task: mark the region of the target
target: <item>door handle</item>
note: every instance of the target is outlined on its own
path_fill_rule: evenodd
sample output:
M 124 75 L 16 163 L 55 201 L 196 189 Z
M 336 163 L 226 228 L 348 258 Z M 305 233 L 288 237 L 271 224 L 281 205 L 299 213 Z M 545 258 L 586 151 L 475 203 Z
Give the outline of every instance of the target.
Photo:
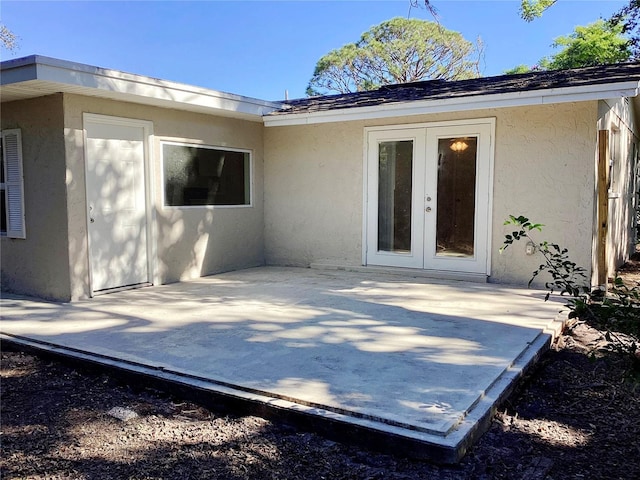
M 427 212 L 431 212 L 432 210 L 432 208 L 430 207 L 426 207 L 425 211 Z

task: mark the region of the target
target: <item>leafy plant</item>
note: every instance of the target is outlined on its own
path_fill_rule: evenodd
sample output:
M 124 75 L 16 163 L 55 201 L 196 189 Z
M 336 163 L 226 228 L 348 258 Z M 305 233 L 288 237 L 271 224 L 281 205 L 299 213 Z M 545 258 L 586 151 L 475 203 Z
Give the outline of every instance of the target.
M 542 231 L 543 224 L 533 223 L 527 217 L 510 215 L 504 224 L 515 226 L 516 230 L 505 236 L 501 252 L 517 241 L 527 240 L 529 245 L 542 255 L 544 260 L 533 273 L 528 285 L 530 286 L 539 274 L 545 272 L 551 276 L 551 281 L 545 282 L 545 287 L 548 291 L 545 297 L 545 301 L 549 299 L 550 295 L 556 292 L 570 297 L 566 305 L 570 309 L 569 318 L 581 317 L 590 321 L 606 331 L 605 338 L 609 343 L 609 349 L 629 357 L 634 370 L 640 371 L 640 284 L 629 288 L 617 274 L 608 291 L 596 290 L 592 292 L 587 283 L 586 270 L 570 260 L 567 248 L 545 241 L 537 242 L 529 235 L 533 230 Z
M 617 274 L 606 295 L 601 299 L 592 298 L 590 308 L 595 317 L 595 320 L 608 329 L 627 334 L 640 338 L 640 286 L 628 287 Z
M 608 343 L 608 349 L 627 356 L 631 359 L 633 369 L 640 375 L 640 284 L 629 288 L 617 274 L 609 289 L 601 299 L 592 298 L 587 313 L 592 323 L 601 328 L 606 330 L 605 337 Z
M 567 249 L 546 241 L 537 242 L 528 234 L 534 230 L 542 231 L 543 224 L 533 223 L 523 216 L 516 217 L 511 214 L 504 225 L 513 225 L 518 228 L 510 234 L 506 235 L 501 251 L 505 250 L 516 241 L 526 238 L 533 249 L 543 255 L 544 261 L 533 273 L 528 285 L 529 287 L 539 274 L 545 272 L 551 276 L 552 280 L 545 283 L 545 288 L 549 290 L 545 297 L 546 302 L 552 293 L 558 292 L 562 295 L 568 294 L 574 300 L 570 300 L 570 305 L 582 306 L 588 297 L 590 289 L 587 285 L 586 270 L 570 260 Z

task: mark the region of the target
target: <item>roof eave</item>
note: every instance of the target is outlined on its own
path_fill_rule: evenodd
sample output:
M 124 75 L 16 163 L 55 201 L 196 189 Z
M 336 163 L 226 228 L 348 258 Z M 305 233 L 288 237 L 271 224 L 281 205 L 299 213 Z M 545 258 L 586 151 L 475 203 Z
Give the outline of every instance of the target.
M 372 106 L 346 108 L 315 112 L 268 115 L 264 119 L 265 126 L 269 127 L 326 123 L 348 121 L 367 120 L 460 111 L 466 111 L 572 102 L 599 100 L 622 97 L 636 97 L 640 91 L 640 81 L 630 81 L 612 84 L 579 86 L 542 90 L 533 90 L 507 93 L 471 96 L 464 96 L 442 99 L 431 99 L 393 103 L 388 103 Z
M 111 70 L 40 56 L 32 56 L 24 58 L 2 62 L 0 82 L 3 89 L 21 85 L 27 85 L 31 82 L 37 82 L 44 93 L 68 92 L 177 109 L 181 109 L 251 119 L 255 121 L 261 121 L 264 115 L 283 107 L 282 103 L 262 100 L 158 79 Z

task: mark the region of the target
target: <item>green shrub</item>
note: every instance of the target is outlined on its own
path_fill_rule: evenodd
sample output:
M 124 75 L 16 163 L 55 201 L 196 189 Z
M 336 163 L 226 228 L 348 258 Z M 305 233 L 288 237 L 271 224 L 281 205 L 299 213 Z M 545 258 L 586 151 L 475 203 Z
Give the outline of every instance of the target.
M 552 278 L 544 284 L 548 291 L 545 297 L 545 301 L 554 293 L 568 296 L 567 303 L 570 318 L 578 317 L 593 324 L 606 332 L 605 336 L 612 350 L 631 357 L 633 369 L 640 372 L 640 283 L 629 288 L 618 275 L 607 289 L 590 291 L 585 269 L 570 260 L 568 249 L 546 241 L 536 242 L 529 234 L 534 231 L 542 231 L 543 224 L 533 223 L 527 217 L 510 215 L 504 224 L 516 227 L 517 229 L 506 235 L 500 251 L 504 251 L 515 242 L 522 240 L 528 241 L 534 249 L 542 255 L 543 261 L 532 274 L 528 286 L 542 273 L 546 273 Z

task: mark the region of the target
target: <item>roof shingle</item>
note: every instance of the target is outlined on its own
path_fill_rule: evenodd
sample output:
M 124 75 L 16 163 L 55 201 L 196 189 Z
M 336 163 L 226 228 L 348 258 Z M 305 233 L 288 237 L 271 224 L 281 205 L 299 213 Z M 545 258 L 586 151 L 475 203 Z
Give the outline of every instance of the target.
M 640 62 L 598 66 L 567 70 L 528 72 L 530 73 L 497 76 L 455 81 L 433 80 L 383 86 L 375 90 L 351 93 L 304 98 L 285 101 L 286 107 L 271 113 L 273 115 L 308 113 L 415 101 L 444 99 L 551 89 L 626 82 L 631 81 L 640 81 Z

